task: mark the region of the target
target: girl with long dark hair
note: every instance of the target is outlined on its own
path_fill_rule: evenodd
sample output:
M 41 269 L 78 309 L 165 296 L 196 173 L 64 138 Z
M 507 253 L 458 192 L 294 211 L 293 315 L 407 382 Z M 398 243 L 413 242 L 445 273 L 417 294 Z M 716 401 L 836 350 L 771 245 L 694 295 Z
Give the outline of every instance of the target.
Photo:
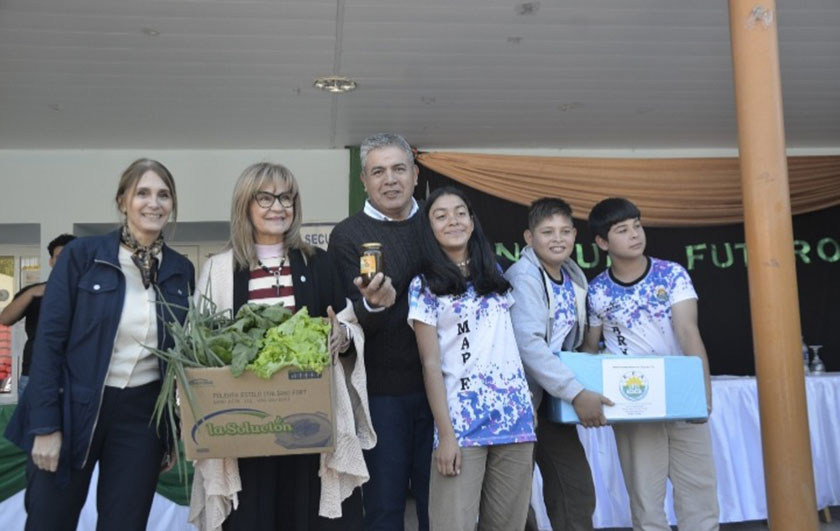
M 504 531 L 524 528 L 530 497 L 533 444 L 535 440 L 533 410 L 512 327 L 509 310 L 513 300 L 508 282 L 504 279 L 488 242 L 466 196 L 457 188 L 445 187 L 436 190 L 427 198 L 423 228 L 424 265 L 422 274 L 414 278 L 409 289 L 409 322 L 414 328 L 423 367 L 426 391 L 435 422 L 435 449 L 432 458 L 429 513 L 431 529 L 472 531 L 478 518 L 479 529 Z

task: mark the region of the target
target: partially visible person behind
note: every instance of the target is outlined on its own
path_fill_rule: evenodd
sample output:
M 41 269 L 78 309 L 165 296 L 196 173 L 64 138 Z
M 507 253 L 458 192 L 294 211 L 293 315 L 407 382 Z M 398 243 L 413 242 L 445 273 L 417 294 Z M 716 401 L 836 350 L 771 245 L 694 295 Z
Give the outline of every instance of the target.
M 595 509 L 595 493 L 591 470 L 574 425 L 551 422 L 548 417 L 548 400 L 544 393 L 571 403 L 584 427 L 594 427 L 606 425 L 602 404 L 613 405 L 610 400 L 598 393 L 584 389 L 573 373 L 555 353 L 561 351 L 576 351 L 582 344 L 585 330 L 587 281 L 583 272 L 570 256 L 574 250 L 576 233 L 569 204 L 558 198 L 541 198 L 531 204 L 528 214 L 528 228 L 524 232 L 525 246 L 518 261 L 506 271 L 506 276 L 513 287 L 514 304 L 511 313 L 518 346 L 538 414 L 535 457 L 543 479 L 543 498 L 552 528 L 572 531 L 593 529 L 592 515 Z M 536 524 L 529 519 L 529 529 Z
M 51 274 L 42 304 L 27 387 L 5 433 L 9 439 L 30 454 L 25 501 L 27 530 L 46 531 L 75 530 L 87 494 L 94 467 L 98 465 L 97 529 L 145 530 L 160 471 L 170 467 L 178 449 L 168 447 L 171 438 L 152 423 L 153 410 L 161 388 L 163 364 L 145 345 L 166 349 L 174 346 L 171 336 L 164 331 L 168 322 L 185 320 L 188 297 L 193 285 L 194 269 L 190 261 L 164 244 L 163 229 L 178 212 L 174 178 L 160 162 L 142 158 L 129 165 L 120 178 L 115 201 L 125 220 L 122 228 L 105 235 L 79 238 L 66 245 Z M 172 303 L 172 311 L 165 311 L 158 302 Z
M 399 135 L 385 133 L 370 136 L 363 141 L 360 148 L 362 171 L 360 177 L 368 196 L 363 209 L 340 222 L 331 233 L 328 251 L 338 270 L 344 295 L 352 300 L 354 310 L 365 336 L 364 355 L 371 417 L 377 437 L 377 445 L 364 453 L 371 479 L 363 487 L 366 531 L 399 531 L 403 529 L 408 492 L 415 496 L 419 531 L 428 530 L 429 460 L 432 448 L 433 421 L 424 389 L 421 365 L 414 334 L 406 320 L 408 312 L 408 287 L 413 277 L 420 272 L 421 250 L 418 244 L 421 224 L 418 205 L 412 195 L 417 182 L 418 170 L 409 144 Z M 367 285 L 361 281 L 359 264 L 362 243 L 377 242 L 382 245 L 384 272 L 377 274 Z
M 0 325 L 11 326 L 25 318 L 25 328 L 27 339 L 24 345 L 20 376 L 18 383 L 18 398 L 22 396 L 29 379 L 29 372 L 41 303 L 47 283 L 43 282 L 30 285 L 20 290 L 9 305 L 4 308 L 0 315 Z M 49 264 L 52 269 L 65 245 L 77 237 L 69 234 L 61 234 L 50 242 L 47 248 L 50 255 Z
M 465 195 L 457 188 L 445 187 L 436 189 L 426 200 L 423 232 L 424 266 L 421 274 L 414 278 L 409 289 L 408 321 L 414 328 L 422 363 L 426 391 L 435 420 L 436 448 L 433 454 L 429 505 L 430 529 L 442 531 L 474 531 L 478 518 L 478 528 L 485 531 L 521 530 L 525 524 L 530 500 L 533 449 L 535 440 L 533 408 L 510 317 L 510 309 L 514 302 L 510 289 Z
M 305 243 L 300 234 L 303 212 L 298 182 L 290 170 L 279 164 L 260 162 L 247 167 L 237 179 L 231 202 L 231 240 L 225 251 L 208 258 L 199 275 L 197 297 L 208 296 L 221 310 L 232 310 L 234 315 L 246 303 L 273 304 L 280 303 L 293 312 L 306 308 L 311 316 L 334 318 L 332 307 L 343 308 L 344 299 L 326 252 Z M 363 529 L 361 490 L 357 488 L 342 504 L 342 518 L 329 519 L 318 516 L 322 482 L 318 477 L 320 453 L 296 455 L 239 458 L 236 463 L 241 489 L 238 493 L 238 508 L 225 507 L 229 513 L 222 528 L 226 531 L 275 531 L 279 529 L 291 531 L 359 531 Z M 333 326 L 335 350 L 347 350 L 350 342 L 340 326 Z M 200 461 L 196 467 L 197 473 L 204 469 Z
M 583 349 L 595 353 L 602 332 L 608 353 L 627 355 L 687 355 L 700 357 L 703 365 L 708 408 L 711 413 L 711 390 L 707 354 L 697 326 L 697 296 L 687 271 L 677 263 L 645 256 L 646 236 L 640 220 L 641 213 L 633 203 L 623 198 L 608 198 L 595 205 L 589 214 L 589 225 L 599 248 L 608 253 L 612 265 L 590 282 L 588 293 L 589 327 Z M 634 530 L 670 530 L 664 510 L 666 479 L 671 479 L 674 491 L 674 506 L 680 530 L 706 531 L 719 529 L 719 513 L 714 462 L 709 427 L 703 422 L 662 422 L 622 423 L 613 425 L 618 452 L 629 497 Z

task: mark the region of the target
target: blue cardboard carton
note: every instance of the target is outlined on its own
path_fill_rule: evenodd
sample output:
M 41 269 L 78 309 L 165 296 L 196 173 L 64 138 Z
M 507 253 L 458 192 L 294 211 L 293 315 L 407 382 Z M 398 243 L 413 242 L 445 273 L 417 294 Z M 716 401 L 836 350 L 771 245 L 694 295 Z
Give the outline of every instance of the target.
M 605 354 L 596 355 L 587 353 L 559 352 L 558 356 L 575 374 L 577 379 L 586 389 L 598 392 L 610 398 L 617 405 L 603 407 L 608 423 L 625 422 L 660 421 L 687 419 L 703 419 L 708 417 L 704 377 L 701 358 L 694 356 L 629 356 Z M 579 423 L 578 418 L 571 404 L 549 395 L 549 419 L 556 422 L 569 423 Z

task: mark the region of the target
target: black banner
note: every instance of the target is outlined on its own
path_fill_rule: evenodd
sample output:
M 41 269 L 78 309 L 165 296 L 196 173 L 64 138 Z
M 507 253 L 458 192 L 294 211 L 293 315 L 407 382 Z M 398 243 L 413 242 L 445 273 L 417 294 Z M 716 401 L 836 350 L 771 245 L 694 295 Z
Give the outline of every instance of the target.
M 698 228 L 646 228 L 648 255 L 681 263 L 689 272 L 699 297 L 699 326 L 709 357 L 712 374 L 755 375 L 743 224 L 730 225 Z M 803 335 L 807 345 L 823 345 L 820 354 L 828 371 L 840 371 L 840 280 L 836 276 L 840 271 L 840 206 L 795 217 L 793 221 L 800 310 Z M 446 185 L 458 186 L 467 193 L 487 235 L 496 245 L 497 254 L 508 260 L 516 260 L 524 242 L 523 232 L 527 226 L 527 207 L 510 202 L 464 186 L 422 166 L 416 196 L 425 197 L 427 191 Z M 606 268 L 607 258 L 595 244 L 585 221 L 574 220 L 578 232 L 576 249 L 572 256 L 591 279 Z

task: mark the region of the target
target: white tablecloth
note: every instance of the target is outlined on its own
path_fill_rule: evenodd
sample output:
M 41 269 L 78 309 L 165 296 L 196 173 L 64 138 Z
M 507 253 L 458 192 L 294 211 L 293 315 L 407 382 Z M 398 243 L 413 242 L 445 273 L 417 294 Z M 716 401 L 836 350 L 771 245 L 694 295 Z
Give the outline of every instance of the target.
M 710 425 L 717 476 L 721 523 L 763 519 L 767 517 L 756 383 L 753 377 L 716 377 L 712 379 L 713 409 Z M 807 404 L 818 508 L 840 505 L 840 373 L 806 377 Z M 579 433 L 593 472 L 597 501 L 593 520 L 595 527 L 631 527 L 628 499 L 611 428 L 585 429 L 578 427 Z M 542 480 L 537 470 L 534 478 L 532 500 L 541 531 L 551 529 L 542 500 Z M 666 501 L 666 511 L 672 524 L 676 523 L 669 483 Z

